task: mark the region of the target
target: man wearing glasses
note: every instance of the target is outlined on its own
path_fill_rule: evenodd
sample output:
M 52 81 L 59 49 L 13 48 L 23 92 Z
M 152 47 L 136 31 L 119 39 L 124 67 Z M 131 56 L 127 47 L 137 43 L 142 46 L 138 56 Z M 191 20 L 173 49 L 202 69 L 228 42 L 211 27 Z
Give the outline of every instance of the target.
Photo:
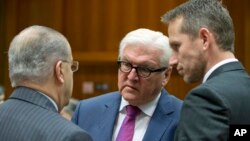
M 20 32 L 12 41 L 8 52 L 9 66 L 9 75 L 12 86 L 14 90 L 9 99 L 0 105 L 0 140 L 3 141 L 92 141 L 91 137 L 83 130 L 62 117 L 59 113 L 66 104 L 67 105 L 72 94 L 73 82 L 73 72 L 78 71 L 78 62 L 73 60 L 70 46 L 66 38 L 61 34 L 53 29 L 41 26 L 31 26 Z
M 171 52 L 169 45 L 168 38 L 161 33 L 146 29 L 137 29 L 127 34 L 120 43 L 118 60 L 117 62 L 119 67 L 118 74 L 118 87 L 119 91 L 110 93 L 97 97 L 81 101 L 77 107 L 72 119 L 72 121 L 92 135 L 94 141 L 169 141 L 173 140 L 173 136 L 178 122 L 180 109 L 182 105 L 182 101 L 171 95 L 163 88 L 169 80 L 171 72 L 168 62 Z

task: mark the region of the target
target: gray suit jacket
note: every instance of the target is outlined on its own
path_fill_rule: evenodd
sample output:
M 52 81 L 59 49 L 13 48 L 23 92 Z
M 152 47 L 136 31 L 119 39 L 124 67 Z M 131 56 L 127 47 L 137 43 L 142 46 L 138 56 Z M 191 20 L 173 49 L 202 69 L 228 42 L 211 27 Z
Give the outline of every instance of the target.
M 59 115 L 52 103 L 47 98 L 36 91 L 29 88 L 23 87 L 17 87 L 14 91 L 9 99 L 0 106 L 0 141 L 92 141 L 91 137 L 83 130 L 76 126 Z
M 119 112 L 119 108 L 121 100 L 121 94 L 118 92 L 114 92 L 86 100 L 81 101 L 76 110 L 72 119 L 73 122 L 87 131 L 88 131 L 95 141 L 111 141 L 112 139 L 114 127 L 116 123 L 117 116 Z M 172 141 L 173 139 L 177 124 L 178 124 L 180 111 L 182 105 L 182 101 L 171 95 L 170 96 L 164 88 L 161 92 L 162 93 L 154 113 L 149 123 L 148 127 L 142 141 Z
M 228 140 L 229 134 L 229 129 L 230 125 L 235 124 L 250 124 L 250 78 L 244 69 L 242 65 L 238 62 L 231 62 L 217 68 L 210 76 L 206 82 L 191 90 L 184 101 L 180 122 L 176 132 L 175 141 L 224 141 Z

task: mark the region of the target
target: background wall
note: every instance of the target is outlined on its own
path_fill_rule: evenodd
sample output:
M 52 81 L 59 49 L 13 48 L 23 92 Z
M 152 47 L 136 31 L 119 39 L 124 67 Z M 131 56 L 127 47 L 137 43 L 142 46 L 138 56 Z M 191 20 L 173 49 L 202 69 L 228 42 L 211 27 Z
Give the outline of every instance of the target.
M 5 86 L 7 98 L 12 91 L 8 76 L 7 52 L 10 41 L 16 34 L 26 27 L 34 24 L 47 26 L 56 29 L 65 35 L 68 39 L 72 47 L 74 59 L 80 61 L 80 70 L 74 74 L 74 88 L 73 97 L 79 99 L 83 99 L 102 94 L 106 92 L 117 90 L 117 67 L 116 62 L 119 42 L 126 33 L 137 28 L 149 28 L 155 30 L 159 30 L 167 35 L 167 27 L 160 22 L 160 17 L 167 11 L 168 11 L 186 0 L 0 0 L 0 75 L 0 84 Z M 223 0 L 223 2 L 228 8 L 234 21 L 236 34 L 236 55 L 250 73 L 250 59 L 249 54 L 250 38 L 250 2 L 247 0 L 234 1 L 236 0 Z M 196 84 L 190 85 L 185 84 L 180 76 L 174 71 L 171 79 L 166 88 L 173 94 L 182 99 L 184 98 L 186 94 Z

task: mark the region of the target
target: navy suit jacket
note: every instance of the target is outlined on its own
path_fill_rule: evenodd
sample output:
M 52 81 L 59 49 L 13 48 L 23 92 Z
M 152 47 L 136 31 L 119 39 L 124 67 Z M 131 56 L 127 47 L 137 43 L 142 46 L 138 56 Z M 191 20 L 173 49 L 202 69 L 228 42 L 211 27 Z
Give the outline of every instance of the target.
M 0 105 L 0 141 L 92 141 L 91 137 L 86 132 L 69 121 L 63 118 L 56 110 L 53 104 L 44 96 L 38 92 L 34 90 L 24 87 L 19 87 L 14 90 L 11 96 L 7 101 Z
M 181 118 L 176 132 L 175 141 L 225 141 L 229 139 L 229 129 L 230 125 L 237 124 L 250 124 L 250 78 L 244 69 L 242 65 L 238 62 L 232 62 L 223 65 L 218 68 L 211 74 L 206 82 L 191 90 L 185 99 L 183 104 L 183 108 L 181 114 Z
M 101 96 L 81 101 L 77 107 L 72 119 L 73 122 L 79 126 L 87 131 L 92 136 L 94 141 L 111 141 L 113 135 L 114 125 L 116 124 L 117 116 L 118 116 L 121 99 L 121 94 L 118 92 L 114 92 L 106 94 Z M 177 124 L 179 120 L 180 109 L 182 105 L 182 101 L 173 96 L 169 95 L 164 89 L 160 92 L 162 93 L 154 113 L 149 123 L 148 127 L 144 136 L 143 141 L 172 141 Z

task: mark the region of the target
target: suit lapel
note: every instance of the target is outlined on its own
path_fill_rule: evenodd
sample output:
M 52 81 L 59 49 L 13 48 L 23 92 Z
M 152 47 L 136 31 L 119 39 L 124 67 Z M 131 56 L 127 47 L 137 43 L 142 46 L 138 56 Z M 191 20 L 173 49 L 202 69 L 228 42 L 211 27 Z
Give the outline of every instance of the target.
M 111 141 L 112 139 L 113 132 L 114 126 L 116 123 L 117 116 L 119 112 L 118 112 L 121 99 L 121 95 L 120 94 L 116 94 L 115 97 L 114 101 L 109 101 L 108 103 L 104 104 L 102 111 L 103 113 L 101 119 L 102 117 L 102 119 L 99 124 L 100 125 L 98 131 L 99 129 L 100 133 L 98 136 L 100 136 L 100 140 L 109 140 Z
M 149 123 L 148 127 L 144 136 L 143 141 L 156 141 L 160 140 L 165 131 L 167 130 L 172 121 L 172 117 L 170 116 L 173 111 L 172 105 L 169 96 L 165 90 L 162 90 L 160 99 L 153 115 Z

